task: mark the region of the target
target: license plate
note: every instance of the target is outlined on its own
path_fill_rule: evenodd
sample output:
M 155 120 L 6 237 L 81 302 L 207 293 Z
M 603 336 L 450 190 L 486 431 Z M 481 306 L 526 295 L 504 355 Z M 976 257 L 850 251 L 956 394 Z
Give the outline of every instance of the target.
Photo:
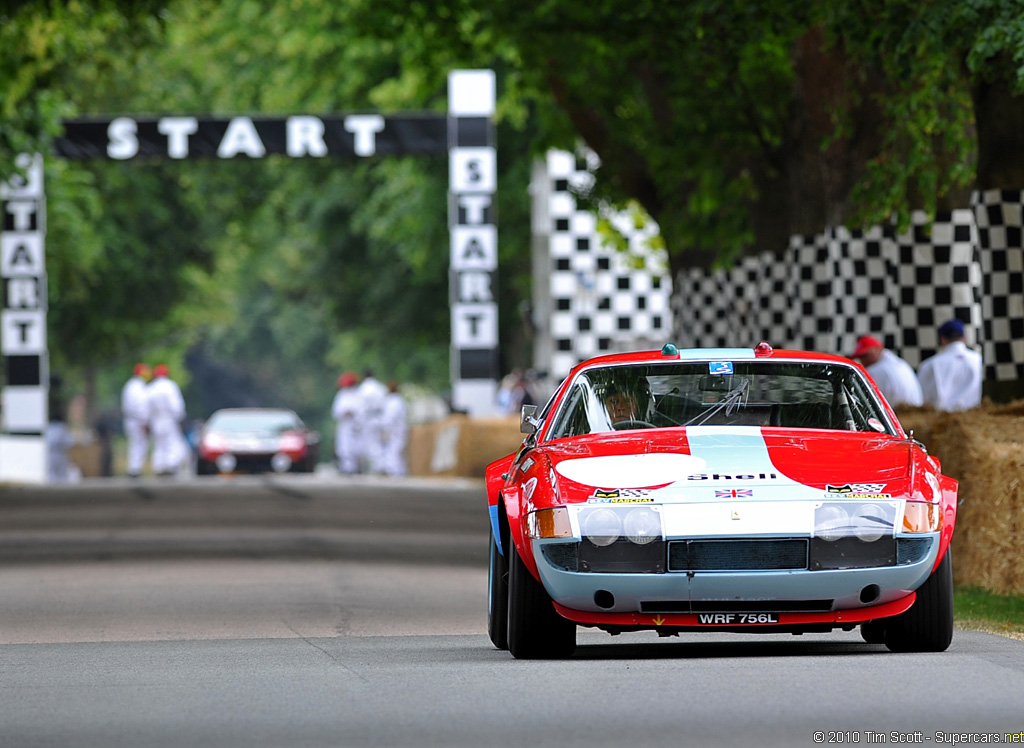
M 698 623 L 702 625 L 755 624 L 760 624 L 779 623 L 779 613 L 760 613 L 702 613 L 698 614 Z

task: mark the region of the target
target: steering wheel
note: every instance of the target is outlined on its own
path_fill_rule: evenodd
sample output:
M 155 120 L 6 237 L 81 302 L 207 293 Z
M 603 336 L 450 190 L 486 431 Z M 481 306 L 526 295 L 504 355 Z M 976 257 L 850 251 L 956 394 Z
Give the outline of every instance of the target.
M 624 430 L 642 428 L 655 428 L 654 424 L 638 419 L 629 419 L 617 422 L 612 425 L 614 430 Z

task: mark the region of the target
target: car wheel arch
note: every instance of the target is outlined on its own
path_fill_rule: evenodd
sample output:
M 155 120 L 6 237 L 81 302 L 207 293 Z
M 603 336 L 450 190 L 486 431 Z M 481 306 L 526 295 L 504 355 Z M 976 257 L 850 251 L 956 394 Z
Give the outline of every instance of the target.
M 507 487 L 499 497 L 499 521 L 504 514 L 507 534 L 503 537 L 510 543 L 515 545 L 517 553 L 530 574 L 539 581 L 540 577 L 533 551 L 527 535 L 525 520 L 529 509 L 525 504 L 520 491 L 516 487 L 509 491 Z M 503 555 L 508 556 L 507 549 L 503 543 L 501 547 Z
M 497 505 L 497 510 L 496 523 L 492 523 L 492 536 L 501 555 L 507 558 L 507 545 L 510 535 L 510 527 L 503 494 L 499 494 Z

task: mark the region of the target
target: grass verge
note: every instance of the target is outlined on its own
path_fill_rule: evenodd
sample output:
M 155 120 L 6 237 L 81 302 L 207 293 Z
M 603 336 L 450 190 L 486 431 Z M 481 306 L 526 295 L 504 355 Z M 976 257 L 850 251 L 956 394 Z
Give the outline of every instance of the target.
M 979 587 L 956 587 L 954 591 L 954 621 L 957 628 L 976 630 L 1006 636 L 1024 641 L 1024 597 L 1016 596 L 998 595 Z

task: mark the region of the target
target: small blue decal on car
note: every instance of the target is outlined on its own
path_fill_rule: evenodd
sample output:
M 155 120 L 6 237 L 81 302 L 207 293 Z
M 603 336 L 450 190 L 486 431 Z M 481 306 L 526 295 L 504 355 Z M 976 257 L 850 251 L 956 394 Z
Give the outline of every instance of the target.
M 733 363 L 730 361 L 713 361 L 709 363 L 709 374 L 714 375 L 732 375 L 734 372 Z

